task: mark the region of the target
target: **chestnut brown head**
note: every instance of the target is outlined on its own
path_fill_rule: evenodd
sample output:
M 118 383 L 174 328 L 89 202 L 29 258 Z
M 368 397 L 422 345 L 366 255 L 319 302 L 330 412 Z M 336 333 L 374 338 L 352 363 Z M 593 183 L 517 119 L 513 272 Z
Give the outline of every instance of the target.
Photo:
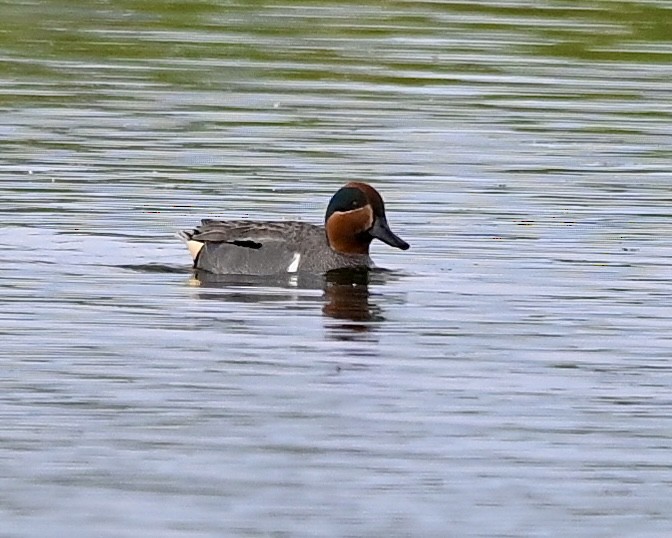
M 336 192 L 329 203 L 325 217 L 325 226 L 328 240 L 330 245 L 334 250 L 346 254 L 368 254 L 371 241 L 375 238 L 380 240 L 391 246 L 404 250 L 409 248 L 408 244 L 392 232 L 386 219 L 384 203 L 380 195 L 374 188 L 367 184 L 358 182 L 350 182 Z

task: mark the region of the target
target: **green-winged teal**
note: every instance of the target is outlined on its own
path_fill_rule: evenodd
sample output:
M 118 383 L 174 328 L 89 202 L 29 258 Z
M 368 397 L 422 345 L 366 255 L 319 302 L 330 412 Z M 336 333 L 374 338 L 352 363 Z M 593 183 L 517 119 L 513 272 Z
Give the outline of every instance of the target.
M 185 241 L 194 260 L 194 268 L 220 274 L 268 275 L 299 272 L 320 273 L 335 269 L 353 267 L 374 267 L 369 252 L 370 243 L 375 238 L 402 250 L 408 249 L 409 245 L 390 230 L 385 214 L 384 203 L 379 193 L 367 183 L 350 182 L 335 193 L 327 208 L 324 227 L 296 221 L 253 221 L 243 220 L 221 221 L 204 219 L 199 227 L 178 234 Z

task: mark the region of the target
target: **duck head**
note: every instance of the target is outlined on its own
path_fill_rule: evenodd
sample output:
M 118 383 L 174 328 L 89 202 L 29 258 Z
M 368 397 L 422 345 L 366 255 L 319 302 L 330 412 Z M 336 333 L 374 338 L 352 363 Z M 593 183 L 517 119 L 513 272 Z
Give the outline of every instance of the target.
M 358 182 L 350 182 L 334 194 L 328 206 L 325 218 L 325 227 L 328 241 L 331 247 L 338 252 L 346 254 L 368 254 L 371 241 L 376 238 L 393 247 L 405 250 L 409 249 L 409 244 L 404 241 L 392 232 L 386 219 L 384 203 L 380 195 L 374 188 L 367 184 Z

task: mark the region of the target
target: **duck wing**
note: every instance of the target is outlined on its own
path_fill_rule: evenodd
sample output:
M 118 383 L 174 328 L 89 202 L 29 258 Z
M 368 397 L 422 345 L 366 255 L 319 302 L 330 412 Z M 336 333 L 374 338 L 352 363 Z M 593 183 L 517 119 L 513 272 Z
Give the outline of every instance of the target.
M 209 219 L 201 220 L 201 225 L 192 231 L 192 240 L 204 242 L 249 242 L 249 248 L 255 248 L 253 243 L 287 239 L 288 231 L 292 230 L 299 223 L 287 222 L 255 222 L 242 220 L 230 221 L 220 221 Z

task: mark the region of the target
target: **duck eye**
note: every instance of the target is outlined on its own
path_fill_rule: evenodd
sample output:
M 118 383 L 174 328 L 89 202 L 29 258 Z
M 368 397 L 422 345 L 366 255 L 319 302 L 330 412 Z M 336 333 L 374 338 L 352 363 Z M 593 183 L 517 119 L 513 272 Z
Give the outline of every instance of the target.
M 357 200 L 353 200 L 351 203 L 351 207 L 356 208 L 359 204 Z

